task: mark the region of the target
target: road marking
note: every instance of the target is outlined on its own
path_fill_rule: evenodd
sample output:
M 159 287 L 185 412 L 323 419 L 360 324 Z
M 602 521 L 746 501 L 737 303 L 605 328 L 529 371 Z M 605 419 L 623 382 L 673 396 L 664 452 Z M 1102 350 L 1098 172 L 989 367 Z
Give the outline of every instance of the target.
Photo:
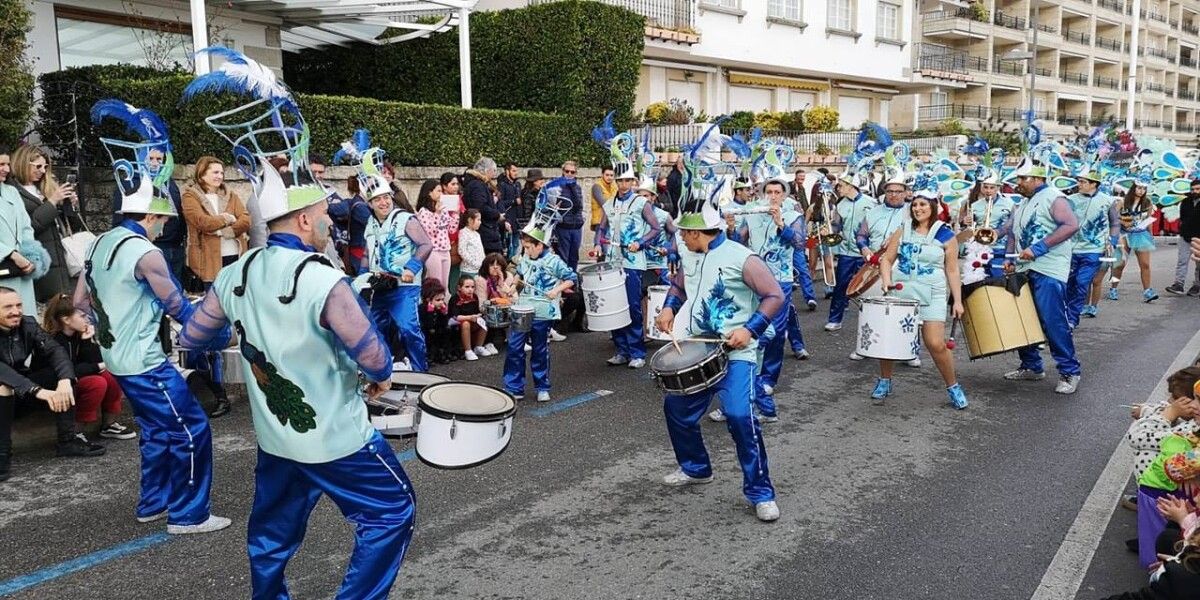
M 1116 504 L 1124 490 L 1134 466 L 1133 452 L 1122 438 L 1083 505 L 1030 600 L 1071 600 L 1075 598 L 1110 521 Z M 1178 355 L 1149 396 L 1147 402 L 1159 401 L 1166 395 L 1166 377 L 1177 370 L 1190 366 L 1200 353 L 1200 331 L 1198 331 Z
M 606 396 L 611 395 L 613 392 L 609 390 L 598 390 L 586 393 L 575 396 L 556 403 L 551 404 L 531 410 L 530 414 L 535 417 L 544 417 L 582 404 Z
M 171 539 L 170 535 L 164 532 L 160 532 L 95 552 L 14 578 L 0 583 L 0 596 L 9 595 L 72 573 L 78 572 L 121 557 L 143 551 L 153 546 L 161 544 Z
M 397 453 L 396 456 L 398 462 L 403 463 L 412 460 L 416 458 L 416 454 L 415 449 L 410 449 L 403 452 Z

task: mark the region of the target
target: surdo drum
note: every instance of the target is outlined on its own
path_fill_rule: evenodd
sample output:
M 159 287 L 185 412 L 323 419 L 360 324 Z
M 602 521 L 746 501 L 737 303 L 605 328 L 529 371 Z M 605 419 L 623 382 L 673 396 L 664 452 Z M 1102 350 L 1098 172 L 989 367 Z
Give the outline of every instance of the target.
M 516 305 L 511 307 L 510 316 L 510 322 L 513 331 L 525 333 L 531 331 L 534 319 L 535 307 L 528 305 Z
M 651 357 L 650 364 L 651 373 L 659 387 L 669 394 L 682 395 L 694 394 L 714 386 L 724 377 L 728 369 L 728 358 L 723 344 L 719 343 L 691 340 L 680 340 L 678 350 L 674 343 L 669 343 L 661 348 Z
M 919 301 L 888 296 L 863 299 L 861 303 L 856 349 L 859 355 L 870 358 L 905 361 L 915 359 L 919 350 Z
M 419 459 L 426 464 L 439 469 L 462 469 L 486 463 L 503 452 L 511 441 L 513 417 L 516 411 L 516 403 L 512 396 L 496 388 L 465 382 L 443 382 L 426 387 L 419 393 L 416 453 Z
M 615 264 L 606 262 L 580 267 L 579 272 L 585 303 L 585 312 L 588 318 L 588 329 L 595 331 L 613 331 L 629 325 L 631 321 L 627 296 L 625 290 L 625 271 Z

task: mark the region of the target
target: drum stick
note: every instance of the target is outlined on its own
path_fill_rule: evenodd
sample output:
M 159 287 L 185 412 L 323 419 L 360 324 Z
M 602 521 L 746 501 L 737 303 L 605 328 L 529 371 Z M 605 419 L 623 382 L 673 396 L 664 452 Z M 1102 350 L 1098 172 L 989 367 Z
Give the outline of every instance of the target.
M 673 345 L 677 352 L 677 353 L 682 354 L 682 350 L 680 345 L 673 331 L 671 333 L 671 340 Z

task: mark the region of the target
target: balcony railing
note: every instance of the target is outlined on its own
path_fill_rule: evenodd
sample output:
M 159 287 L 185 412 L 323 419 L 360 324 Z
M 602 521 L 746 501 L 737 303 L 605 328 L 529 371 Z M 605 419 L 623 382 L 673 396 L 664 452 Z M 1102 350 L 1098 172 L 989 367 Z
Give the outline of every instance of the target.
M 1135 119 L 1135 127 L 1150 128 L 1164 128 L 1165 124 L 1161 121 L 1157 120 L 1151 120 Z
M 1178 29 L 1180 25 L 1180 21 L 1176 19 L 1170 19 L 1168 22 L 1169 26 L 1174 29 Z
M 1003 27 L 1023 31 L 1027 29 L 1027 22 L 1025 18 L 1007 15 L 998 10 L 994 16 L 993 21 L 995 24 Z
M 1151 82 L 1145 84 L 1146 91 L 1151 92 L 1160 93 L 1164 92 L 1164 86 L 1161 84 Z
M 1065 83 L 1088 86 L 1088 75 L 1084 73 L 1072 72 L 1063 72 L 1060 76 L 1060 80 Z
M 1179 99 L 1195 101 L 1196 99 L 1196 94 L 1194 91 L 1187 88 L 1182 88 L 1176 93 Z
M 1089 120 L 1086 114 L 1077 113 L 1073 114 L 1060 114 L 1057 121 L 1061 124 L 1074 126 L 1077 125 L 1085 125 L 1089 124 Z
M 1138 83 L 1135 88 L 1135 92 L 1142 92 L 1143 90 L 1144 84 Z M 1122 82 L 1121 89 L 1127 91 L 1129 88 L 1128 80 Z
M 1118 52 L 1122 52 L 1123 45 L 1121 41 L 1114 39 L 1097 36 L 1095 40 L 1095 45 L 1096 47 L 1110 50 Z
M 1123 3 L 1117 0 L 1098 0 L 1096 5 L 1119 13 L 1124 12 L 1124 7 Z
M 1197 128 L 1195 124 L 1187 123 L 1176 123 L 1173 129 L 1177 132 L 1190 133 L 1196 132 Z
M 1057 33 L 1059 28 L 1052 26 L 1039 23 L 1035 27 L 1040 31 L 1048 33 Z
M 1148 12 L 1143 10 L 1142 12 L 1142 16 L 1147 18 L 1153 20 L 1165 23 L 1167 22 L 1167 17 L 1161 13 L 1153 11 Z
M 941 104 L 943 105 L 921 106 L 918 111 L 918 120 L 922 122 L 941 121 L 948 119 L 983 119 L 994 118 L 1011 121 L 1024 121 L 1027 109 L 1019 108 L 989 107 L 980 105 L 958 104 Z M 1039 111 L 1034 114 L 1036 119 L 1055 120 L 1055 114 L 1047 111 Z
M 1179 64 L 1186 67 L 1197 68 L 1197 62 L 1195 58 L 1187 57 L 1180 57 Z
M 763 139 L 786 142 L 799 153 L 814 153 L 822 146 L 837 151 L 844 148 L 853 148 L 858 135 L 858 131 L 843 131 L 812 133 L 789 130 L 762 130 Z M 650 125 L 649 142 L 652 148 L 679 148 L 692 143 L 708 129 L 709 123 L 694 123 L 682 125 Z M 961 142 L 954 136 L 937 136 L 904 140 L 913 152 L 922 154 L 933 153 L 937 148 L 955 147 Z M 722 128 L 721 133 L 729 135 L 739 134 L 748 138 L 751 132 L 746 130 Z M 645 131 L 645 125 L 633 124 L 630 133 L 641 139 Z
M 1034 71 L 1038 76 L 1047 77 L 1052 77 L 1054 73 L 1052 69 L 1044 67 L 1035 67 Z
M 1015 76 L 1023 76 L 1025 73 L 1025 61 L 1011 61 L 1003 60 L 996 56 L 993 62 L 993 70 L 995 73 Z
M 1063 38 L 1069 41 L 1085 45 L 1090 45 L 1091 41 L 1090 35 L 1082 32 L 1064 28 L 1062 34 Z
M 964 74 L 968 72 L 967 63 L 970 55 L 962 51 L 954 50 L 948 47 L 935 44 L 923 43 L 918 43 L 915 54 L 916 58 L 915 62 L 916 71 L 937 71 L 959 73 Z
M 1120 89 L 1120 82 L 1115 78 L 1099 75 L 1094 75 L 1094 85 L 1098 87 L 1103 87 L 1116 90 L 1116 89 Z
M 602 3 L 627 9 L 646 18 L 646 25 L 674 30 L 695 30 L 694 16 L 694 6 L 697 0 L 598 0 Z M 530 0 L 531 5 L 549 4 L 558 0 Z
M 1181 29 L 1185 32 L 1190 33 L 1196 35 L 1200 35 L 1200 27 L 1194 24 L 1190 23 L 1183 23 Z
M 1153 47 L 1144 47 L 1139 49 L 1139 53 L 1146 56 L 1151 56 L 1164 59 L 1170 59 L 1171 57 L 1165 49 Z

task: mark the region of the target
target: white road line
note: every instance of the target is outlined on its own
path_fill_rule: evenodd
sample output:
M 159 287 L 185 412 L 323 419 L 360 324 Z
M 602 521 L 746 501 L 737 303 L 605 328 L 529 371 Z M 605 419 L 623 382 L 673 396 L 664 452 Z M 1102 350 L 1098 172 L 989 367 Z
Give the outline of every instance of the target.
M 1116 448 L 1083 505 L 1030 600 L 1073 600 L 1088 570 L 1089 566 L 1111 518 L 1114 508 L 1128 481 L 1134 465 L 1133 453 L 1122 437 Z M 1200 331 L 1198 331 L 1179 354 L 1146 400 L 1155 401 L 1164 398 L 1166 393 L 1166 377 L 1177 370 L 1187 367 L 1200 355 Z

